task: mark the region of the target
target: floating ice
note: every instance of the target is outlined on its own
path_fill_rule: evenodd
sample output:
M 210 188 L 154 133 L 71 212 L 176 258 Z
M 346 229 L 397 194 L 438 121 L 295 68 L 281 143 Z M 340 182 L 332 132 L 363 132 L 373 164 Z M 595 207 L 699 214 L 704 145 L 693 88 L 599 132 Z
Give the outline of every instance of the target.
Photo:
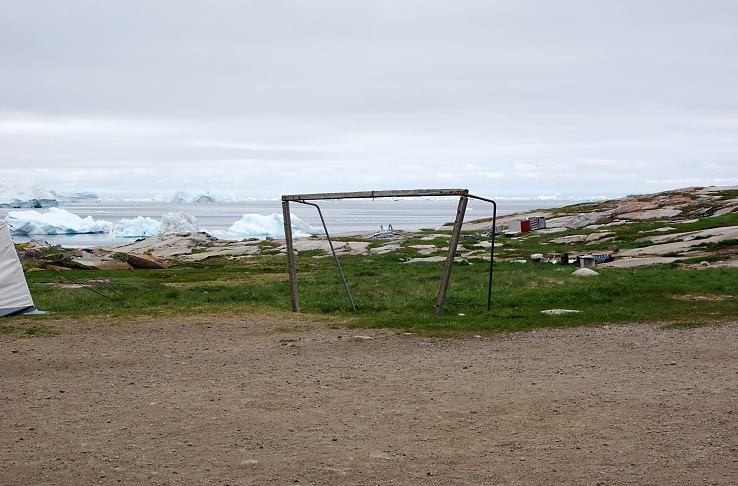
M 160 223 L 152 218 L 148 217 L 138 216 L 136 218 L 130 219 L 123 219 L 115 223 L 110 230 L 111 236 L 119 238 L 139 238 L 153 236 L 158 236 L 160 229 Z
M 21 191 L 13 190 L 0 185 L 0 207 L 11 208 L 41 208 L 54 207 L 58 206 L 58 202 L 56 198 L 51 192 L 39 187 L 32 187 Z
M 268 237 L 279 238 L 284 238 L 284 220 L 282 214 L 274 213 L 268 216 L 257 214 L 244 214 L 240 220 L 236 222 L 226 231 L 214 231 L 210 233 L 220 239 L 237 240 L 248 238 L 264 238 Z M 319 234 L 325 234 L 321 228 L 314 227 L 295 216 L 291 215 L 292 230 L 294 237 L 304 237 Z
M 209 191 L 193 194 L 182 191 L 178 191 L 173 197 L 171 201 L 173 203 L 230 203 L 239 201 L 233 195 L 221 193 L 212 193 Z
M 159 232 L 160 235 L 165 235 L 191 233 L 195 233 L 199 231 L 196 217 L 182 212 L 178 212 L 176 213 L 165 213 L 162 217 Z
M 191 233 L 199 231 L 197 220 L 194 216 L 181 212 L 163 214 L 161 222 L 150 217 L 138 216 L 131 219 L 123 219 L 115 223 L 102 220 L 95 220 L 90 216 L 82 218 L 66 210 L 58 208 L 50 208 L 45 213 L 29 210 L 9 212 L 6 218 L 13 234 L 24 235 L 65 235 L 99 233 L 109 233 L 112 238 L 141 238 L 160 235 Z M 237 240 L 248 238 L 284 238 L 284 230 L 283 215 L 275 213 L 268 216 L 257 214 L 245 214 L 226 231 L 220 230 L 206 231 L 212 235 L 220 239 Z M 292 214 L 291 218 L 294 237 L 303 237 L 324 233 L 322 229 L 314 227 Z
M 80 202 L 94 202 L 100 200 L 97 194 L 90 192 L 75 192 L 61 193 L 51 189 L 50 193 L 61 203 Z
M 95 221 L 91 216 L 82 218 L 66 210 L 58 208 L 49 208 L 48 212 L 42 213 L 35 211 L 13 211 L 8 213 L 6 220 L 10 227 L 13 234 L 24 235 L 67 235 L 78 234 L 107 233 L 116 238 L 137 238 L 167 234 L 189 233 L 198 231 L 196 217 L 180 212 L 163 214 L 161 223 L 150 217 L 138 216 L 132 219 L 123 219 L 115 223 L 102 220 Z
M 111 222 L 101 220 L 96 221 L 90 216 L 82 218 L 63 209 L 51 207 L 44 214 L 34 210 L 23 211 L 12 211 L 8 213 L 5 219 L 10 227 L 13 234 L 24 235 L 53 235 L 76 234 L 105 233 L 113 227 Z
M 180 191 L 176 193 L 175 194 L 170 201 L 173 203 L 186 203 L 190 202 L 192 196 L 187 193 Z

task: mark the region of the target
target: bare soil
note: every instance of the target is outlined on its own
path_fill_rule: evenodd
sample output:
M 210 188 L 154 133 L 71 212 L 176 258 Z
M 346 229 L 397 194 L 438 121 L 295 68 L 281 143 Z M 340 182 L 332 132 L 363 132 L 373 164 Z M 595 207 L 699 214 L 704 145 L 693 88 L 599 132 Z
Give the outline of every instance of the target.
M 672 331 L 656 325 L 549 330 L 461 339 L 428 338 L 387 331 L 341 329 L 299 315 L 232 318 L 151 318 L 124 322 L 50 320 L 56 336 L 22 338 L 17 334 L 0 336 L 0 485 L 163 484 L 215 484 L 222 485 L 309 484 L 371 485 L 398 484 L 464 485 L 477 484 L 638 484 L 738 484 L 738 324 Z

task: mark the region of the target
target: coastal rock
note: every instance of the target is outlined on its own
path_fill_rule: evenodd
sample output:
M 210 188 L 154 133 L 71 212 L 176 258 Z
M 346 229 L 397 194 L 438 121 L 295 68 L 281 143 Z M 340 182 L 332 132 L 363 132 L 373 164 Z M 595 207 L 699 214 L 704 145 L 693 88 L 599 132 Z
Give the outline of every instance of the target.
M 727 240 L 733 240 L 738 239 L 738 226 L 727 226 L 729 227 L 714 228 L 705 230 L 660 236 L 650 238 L 653 240 L 661 238 L 671 240 L 668 242 L 640 248 L 625 249 L 620 252 L 620 257 L 630 257 L 652 255 L 665 255 L 671 253 L 677 253 L 684 252 L 696 247 L 712 243 L 716 243 Z
M 658 208 L 659 204 L 655 201 L 643 201 L 630 198 L 626 198 L 619 201 L 613 212 L 616 214 L 635 213 Z
M 579 229 L 596 223 L 601 220 L 609 218 L 612 214 L 612 211 L 604 211 L 602 212 L 580 213 L 575 215 L 553 218 L 546 221 L 547 227 L 551 228 L 564 227 L 572 229 Z
M 738 205 L 732 205 L 722 208 L 718 209 L 711 215 L 714 216 L 720 216 L 731 213 L 731 212 L 738 211 Z
M 599 273 L 595 271 L 588 268 L 580 268 L 573 272 L 572 275 L 582 277 L 588 277 L 597 276 L 600 274 Z
M 141 254 L 127 253 L 124 259 L 130 266 L 136 269 L 163 269 L 169 266 L 167 263 L 151 256 Z
M 88 256 L 84 257 L 71 258 L 72 265 L 76 268 L 90 270 L 119 270 L 123 269 L 128 270 L 132 269 L 133 267 L 124 261 L 117 260 L 109 257 L 103 257 Z
M 421 256 L 428 256 L 440 250 L 434 245 L 411 245 L 410 248 L 416 249 Z
M 619 214 L 619 218 L 628 219 L 645 220 L 650 219 L 671 218 L 679 215 L 682 211 L 675 208 L 662 208 L 660 209 L 654 209 L 636 212 L 623 213 Z
M 587 235 L 570 235 L 565 237 L 556 238 L 551 240 L 552 243 L 563 244 L 572 244 L 583 243 L 587 239 Z
M 679 259 L 676 257 L 626 257 L 628 258 L 623 258 L 610 262 L 600 264 L 599 267 L 608 268 L 606 267 L 615 268 L 632 268 L 641 266 L 671 263 Z
M 146 255 L 158 261 L 164 260 L 198 261 L 213 257 L 224 256 L 228 257 L 249 256 L 259 254 L 261 241 L 256 239 L 236 242 L 225 240 L 220 240 L 203 232 L 192 234 L 150 237 L 121 245 L 107 247 L 105 251 L 142 255 Z
M 609 232 L 596 232 L 585 235 L 576 235 L 566 236 L 550 240 L 555 243 L 567 244 L 578 243 L 589 243 L 602 240 L 608 237 L 610 237 L 615 233 Z

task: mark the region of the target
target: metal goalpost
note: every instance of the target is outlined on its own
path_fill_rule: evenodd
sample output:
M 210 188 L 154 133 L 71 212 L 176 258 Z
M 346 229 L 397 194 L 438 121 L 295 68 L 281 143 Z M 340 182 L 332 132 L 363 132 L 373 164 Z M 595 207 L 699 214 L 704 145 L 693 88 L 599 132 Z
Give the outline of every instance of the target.
M 353 310 L 356 312 L 356 308 L 329 234 L 328 230 L 319 205 L 308 201 L 346 199 L 368 199 L 402 197 L 423 197 L 458 196 L 459 200 L 447 256 L 436 301 L 434 314 L 438 316 L 442 313 L 449 285 L 453 263 L 461 233 L 462 226 L 467 204 L 470 198 L 488 202 L 493 205 L 491 247 L 487 299 L 487 311 L 491 309 L 491 299 L 494 253 L 494 247 L 497 205 L 494 200 L 473 195 L 466 189 L 416 189 L 414 190 L 398 190 L 322 193 L 287 195 L 282 196 L 282 205 L 292 307 L 293 312 L 300 312 L 298 282 L 291 223 L 290 202 L 310 205 L 316 208 L 320 217 L 328 242 Z

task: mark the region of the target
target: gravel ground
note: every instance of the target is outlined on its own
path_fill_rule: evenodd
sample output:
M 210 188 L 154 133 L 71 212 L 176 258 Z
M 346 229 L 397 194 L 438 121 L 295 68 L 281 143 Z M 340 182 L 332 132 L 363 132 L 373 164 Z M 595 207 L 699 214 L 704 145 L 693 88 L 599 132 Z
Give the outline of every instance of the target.
M 48 320 L 59 333 L 48 337 L 0 336 L 0 485 L 158 484 L 207 484 L 230 485 L 295 484 L 385 485 L 556 484 L 738 484 L 738 324 L 672 331 L 649 325 L 550 330 L 454 340 L 429 338 L 387 331 L 341 329 L 301 316 L 155 318 L 113 323 L 96 320 Z M 25 322 L 6 318 L 4 324 Z

